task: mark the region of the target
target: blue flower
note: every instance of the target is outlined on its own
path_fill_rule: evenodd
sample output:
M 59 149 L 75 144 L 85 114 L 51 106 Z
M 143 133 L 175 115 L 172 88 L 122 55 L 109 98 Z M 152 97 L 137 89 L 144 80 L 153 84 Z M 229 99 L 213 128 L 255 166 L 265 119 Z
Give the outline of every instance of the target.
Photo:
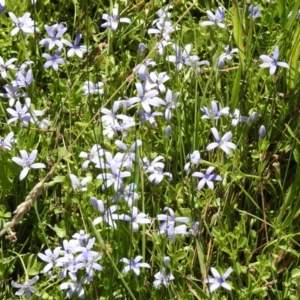
M 222 177 L 220 175 L 212 174 L 212 172 L 215 168 L 211 166 L 206 170 L 206 172 L 205 174 L 201 172 L 194 172 L 192 175 L 192 177 L 196 177 L 201 178 L 201 179 L 198 184 L 197 188 L 200 190 L 207 184 L 207 185 L 210 189 L 214 189 L 214 181 L 222 181 Z
M 71 43 L 67 40 L 63 39 L 63 43 L 70 47 L 70 48 L 67 53 L 67 56 L 70 57 L 74 55 L 75 53 L 81 60 L 83 57 L 83 53 L 88 51 L 89 50 L 87 46 L 81 46 L 79 45 L 82 34 L 79 33 L 77 34 L 76 35 L 74 44 Z
M 11 31 L 11 36 L 13 36 L 17 34 L 20 30 L 23 32 L 23 35 L 26 35 L 30 33 L 34 33 L 34 31 L 38 32 L 40 30 L 36 27 L 35 26 L 35 22 L 30 18 L 30 14 L 31 13 L 27 12 L 22 16 L 23 17 L 17 18 L 14 13 L 10 12 L 8 12 L 10 18 L 11 18 L 14 23 L 16 27 Z
M 10 59 L 6 62 L 5 63 L 3 59 L 0 55 L 0 72 L 3 79 L 6 80 L 7 78 L 7 74 L 6 70 L 9 69 L 13 69 L 16 67 L 13 65 L 13 61 L 14 62 L 18 60 L 16 58 L 12 58 Z
M 217 147 L 222 149 L 226 154 L 226 155 L 230 155 L 229 147 L 230 148 L 235 150 L 236 149 L 236 145 L 234 143 L 227 141 L 232 137 L 232 133 L 230 131 L 224 134 L 225 135 L 221 138 L 220 139 L 219 134 L 216 128 L 211 128 L 211 130 L 215 138 L 216 142 L 210 143 L 206 148 L 207 151 L 209 151 Z
M 138 208 L 134 206 L 132 206 L 131 211 L 131 216 L 125 215 L 126 214 L 121 214 L 119 217 L 119 219 L 124 221 L 131 222 L 132 224 L 132 228 L 133 232 L 137 232 L 139 229 L 139 224 L 150 224 L 151 222 L 151 221 L 147 216 L 145 213 L 138 213 Z
M 190 44 L 186 45 L 182 51 L 179 46 L 175 44 L 174 43 L 173 48 L 175 52 L 175 55 L 171 55 L 166 57 L 166 60 L 177 64 L 176 66 L 176 70 L 179 71 L 180 71 L 184 64 L 185 65 L 193 65 L 191 64 L 199 60 L 199 57 L 195 55 L 190 56 L 190 53 L 192 45 Z
M 154 276 L 156 280 L 153 283 L 154 287 L 157 288 L 161 285 L 165 285 L 163 286 L 168 287 L 170 283 L 170 281 L 175 279 L 175 278 L 172 273 L 167 274 L 165 268 L 163 268 L 161 272 L 157 272 Z
M 266 136 L 266 129 L 264 125 L 261 125 L 259 129 L 259 133 L 258 131 L 259 135 L 259 138 L 262 139 Z
M 196 166 L 197 165 L 200 163 L 200 152 L 197 150 L 192 153 L 187 155 L 187 159 L 189 162 L 185 164 L 184 169 L 187 172 L 191 171 L 190 170 L 190 165 L 192 164 Z
M 225 51 L 225 53 L 221 54 L 219 58 L 218 65 L 218 69 L 223 69 L 225 65 L 225 60 L 227 60 L 231 61 L 233 57 L 232 58 L 232 54 L 236 53 L 238 52 L 238 48 L 233 48 L 235 49 L 230 50 L 229 45 L 228 45 L 224 47 Z
M 82 90 L 83 91 L 85 95 L 89 95 L 96 94 L 103 95 L 104 93 L 103 89 L 102 88 L 104 84 L 101 82 L 99 82 L 95 84 L 93 82 L 89 81 L 85 81 Z
M 102 19 L 106 20 L 106 22 L 100 26 L 106 28 L 111 28 L 114 32 L 117 28 L 120 21 L 122 23 L 126 23 L 130 24 L 131 22 L 132 21 L 128 18 L 119 18 L 118 13 L 118 8 L 113 8 L 113 12 L 112 16 L 109 16 L 107 13 L 103 14 Z
M 27 175 L 29 171 L 31 168 L 36 169 L 46 168 L 45 164 L 41 163 L 34 163 L 35 160 L 37 156 L 38 151 L 37 150 L 33 150 L 29 156 L 26 150 L 20 150 L 19 153 L 20 151 L 21 158 L 17 157 L 13 157 L 12 160 L 13 161 L 20 166 L 24 168 L 23 169 L 21 172 L 19 177 L 20 181 L 24 179 Z
M 220 6 L 216 11 L 214 15 L 210 10 L 206 11 L 207 15 L 210 20 L 208 21 L 204 21 L 200 23 L 201 26 L 205 26 L 216 25 L 222 28 L 223 28 L 227 27 L 222 22 L 225 16 L 225 8 Z
M 42 57 L 47 59 L 48 60 L 44 65 L 44 67 L 45 69 L 50 67 L 51 66 L 57 73 L 59 64 L 65 64 L 65 60 L 64 59 L 59 57 L 60 53 L 61 53 L 61 49 L 59 49 L 55 52 L 54 56 L 52 56 L 47 53 L 42 54 Z
M 261 59 L 265 62 L 259 65 L 262 68 L 270 68 L 269 73 L 270 75 L 274 75 L 275 71 L 276 73 L 277 66 L 280 66 L 288 69 L 290 68 L 288 64 L 284 62 L 279 62 L 277 61 L 279 54 L 279 48 L 280 47 L 276 46 L 275 47 L 272 59 L 270 56 L 265 55 L 261 55 L 260 58 Z
M 130 271 L 131 269 L 138 277 L 140 273 L 140 268 L 151 268 L 149 264 L 147 263 L 142 263 L 138 262 L 144 257 L 140 256 L 138 256 L 133 260 L 132 260 L 125 258 L 123 258 L 119 261 L 125 263 L 128 265 L 123 268 L 122 273 L 124 274 Z
M 160 93 L 157 90 L 153 89 L 154 90 L 145 91 L 141 83 L 136 83 L 136 88 L 138 93 L 138 97 L 133 97 L 131 98 L 127 101 L 128 105 L 131 105 L 139 102 L 143 108 L 147 113 L 151 113 L 151 110 L 150 105 L 155 106 L 163 106 L 165 105 L 165 101 L 158 97 L 156 96 Z
M 119 219 L 119 215 L 114 213 L 117 209 L 117 205 L 113 205 L 108 208 L 105 211 L 104 205 L 102 200 L 98 200 L 94 197 L 91 197 L 90 200 L 91 205 L 96 208 L 100 211 L 101 216 L 97 218 L 93 221 L 93 224 L 96 225 L 104 221 L 105 222 L 110 226 L 114 228 L 115 229 L 117 228 L 117 224 L 113 221 Z
M 79 281 L 77 279 L 76 274 L 72 273 L 69 273 L 70 278 L 71 276 L 72 282 L 67 282 L 60 284 L 60 289 L 63 290 L 68 289 L 66 298 L 71 298 L 74 293 L 76 292 L 80 298 L 84 298 L 85 296 L 84 290 L 82 286 L 82 284 L 86 283 L 87 282 L 91 282 L 92 280 L 92 278 L 88 276 L 86 277 L 85 277 Z
M 208 283 L 212 285 L 208 288 L 211 293 L 220 287 L 222 287 L 228 290 L 231 290 L 231 286 L 227 283 L 225 282 L 226 280 L 229 276 L 232 271 L 232 269 L 231 267 L 227 269 L 223 275 L 222 277 L 220 274 L 215 268 L 211 267 L 211 272 L 213 275 L 213 277 L 209 278 L 204 280 L 205 283 Z
M 253 7 L 253 5 L 251 4 L 248 9 L 249 17 L 254 20 L 255 19 L 259 17 L 261 12 L 258 7 L 258 6 Z
M 45 262 L 49 263 L 43 268 L 42 273 L 47 273 L 51 270 L 54 265 L 55 267 L 58 258 L 61 253 L 61 247 L 56 247 L 53 252 L 49 249 L 48 248 L 45 252 L 45 254 L 41 253 L 38 253 L 38 257 Z
M 14 138 L 14 134 L 15 133 L 11 132 L 5 137 L 7 138 L 1 139 L 0 140 L 0 151 L 8 150 L 11 151 L 12 149 L 12 145 L 16 143 L 18 141 Z
M 177 99 L 179 95 L 179 93 L 173 93 L 169 88 L 166 94 L 166 103 L 165 118 L 168 123 L 171 119 L 172 114 L 172 110 L 177 108 L 179 106 L 179 102 L 178 104 Z
M 40 293 L 36 291 L 36 289 L 32 286 L 39 280 L 39 276 L 37 274 L 35 277 L 28 281 L 24 282 L 24 284 L 20 284 L 13 281 L 11 283 L 12 286 L 19 289 L 20 290 L 16 292 L 15 295 L 20 296 L 21 296 L 25 293 L 26 300 L 31 298 L 31 294 L 36 294 L 34 295 L 40 296 Z
M 14 105 L 16 98 L 22 97 L 26 97 L 27 95 L 28 94 L 23 92 L 21 93 L 18 92 L 19 88 L 19 86 L 15 84 L 15 85 L 10 86 L 7 84 L 3 86 L 6 91 L 6 93 L 0 93 L 0 96 L 4 98 L 8 98 L 9 100 L 9 106 L 11 107 Z
M 61 40 L 60 39 L 62 36 L 67 30 L 67 28 L 62 26 L 57 28 L 51 26 L 45 25 L 45 28 L 50 38 L 46 38 L 41 40 L 38 45 L 42 45 L 46 48 L 50 50 L 56 45 L 59 48 L 63 48 L 63 44 Z
M 12 81 L 12 85 L 15 86 L 13 85 L 20 87 L 28 88 L 31 83 L 33 79 L 32 71 L 33 70 L 29 69 L 26 74 L 25 76 L 22 71 L 18 71 L 15 76 L 15 80 Z
M 190 221 L 191 220 L 187 217 L 175 217 L 174 210 L 170 208 L 165 206 L 164 211 L 168 210 L 169 214 L 167 215 L 165 214 L 161 214 L 157 215 L 157 220 L 162 221 L 159 232 L 161 234 L 166 232 L 168 236 L 171 240 L 174 240 L 176 234 L 186 234 L 186 232 L 187 228 L 185 224 L 183 225 L 177 226 L 175 227 L 176 222 L 182 223 L 186 223 Z
M 217 120 L 218 119 L 223 115 L 229 115 L 229 107 L 225 107 L 219 110 L 217 103 L 215 101 L 211 101 L 211 109 L 207 107 L 203 107 L 199 109 L 203 112 L 204 112 L 204 116 L 203 114 L 202 119 L 213 119 Z
M 5 0 L 0 0 L 0 13 L 4 13 L 5 11 Z

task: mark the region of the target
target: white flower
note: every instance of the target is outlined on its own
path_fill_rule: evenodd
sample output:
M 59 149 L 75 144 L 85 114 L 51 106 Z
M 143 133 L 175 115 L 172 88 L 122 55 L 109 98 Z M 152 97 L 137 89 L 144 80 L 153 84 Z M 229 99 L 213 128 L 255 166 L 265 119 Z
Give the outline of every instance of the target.
M 20 289 L 14 295 L 21 296 L 25 293 L 26 300 L 31 298 L 31 294 L 36 294 L 34 295 L 40 296 L 40 293 L 36 291 L 36 290 L 32 285 L 36 283 L 39 279 L 39 277 L 37 274 L 35 277 L 28 281 L 24 282 L 24 284 L 20 284 L 13 281 L 11 283 L 12 287 Z
M 93 82 L 89 81 L 85 81 L 82 90 L 83 91 L 85 95 L 91 95 L 96 93 L 100 95 L 103 95 L 104 93 L 103 88 L 102 90 L 103 84 L 102 82 L 99 82 L 95 84 Z
M 173 273 L 166 274 L 166 270 L 164 267 L 161 272 L 156 273 L 154 276 L 156 280 L 153 283 L 154 287 L 157 288 L 162 284 L 166 286 L 164 287 L 168 287 L 170 283 L 170 281 L 175 279 L 175 277 L 171 274 Z
M 12 149 L 12 145 L 16 143 L 17 141 L 17 140 L 13 138 L 14 134 L 15 133 L 11 132 L 7 135 L 7 137 L 3 139 L 0 139 L 0 150 L 7 150 L 11 151 Z
M 225 273 L 224 273 L 222 277 L 220 274 L 215 268 L 211 267 L 211 272 L 213 275 L 213 277 L 211 278 L 205 279 L 204 282 L 207 283 L 212 284 L 209 288 L 209 290 L 211 293 L 220 287 L 222 287 L 228 290 L 231 290 L 231 286 L 227 283 L 225 281 L 229 276 L 232 271 L 232 269 L 231 267 L 227 269 Z
M 70 174 L 70 178 L 72 183 L 72 186 L 74 190 L 87 191 L 87 188 L 85 186 L 89 181 L 90 179 L 87 177 L 82 179 L 81 182 L 79 181 L 78 177 L 73 174 Z
M 38 32 L 40 30 L 36 27 L 35 26 L 35 22 L 30 18 L 30 14 L 31 13 L 27 12 L 22 16 L 23 17 L 17 18 L 14 13 L 10 12 L 9 11 L 9 16 L 12 20 L 14 23 L 16 27 L 11 31 L 11 36 L 13 36 L 17 34 L 20 30 L 22 31 L 24 35 L 26 35 L 30 33 L 34 33 L 34 31 Z
M 113 8 L 113 12 L 112 16 L 109 16 L 107 13 L 103 14 L 102 19 L 106 20 L 108 22 L 106 22 L 100 26 L 106 28 L 110 28 L 114 31 L 117 29 L 119 22 L 126 23 L 130 24 L 131 22 L 132 21 L 128 18 L 119 18 L 118 13 L 118 8 Z
M 151 268 L 149 264 L 147 263 L 139 263 L 139 262 L 142 258 L 142 256 L 137 256 L 134 260 L 130 260 L 126 258 L 123 258 L 119 261 L 122 262 L 123 262 L 127 264 L 128 265 L 123 268 L 122 273 L 124 274 L 130 271 L 131 270 L 133 270 L 136 275 L 139 276 L 141 267 L 146 268 Z
M 132 215 L 130 216 L 123 214 L 122 213 L 119 217 L 120 220 L 122 220 L 133 223 L 132 224 L 132 228 L 133 232 L 137 232 L 139 229 L 139 224 L 147 224 L 151 223 L 151 222 L 150 218 L 149 220 L 146 214 L 142 213 L 138 213 L 138 208 L 134 206 L 133 206 L 131 211 Z
M 20 166 L 24 168 L 23 169 L 21 172 L 19 177 L 20 181 L 24 179 L 27 175 L 29 171 L 31 168 L 35 169 L 46 168 L 45 164 L 41 163 L 34 163 L 35 160 L 37 156 L 38 151 L 37 150 L 33 150 L 29 156 L 26 150 L 20 150 L 20 152 L 21 158 L 17 157 L 13 157 L 12 160 L 13 161 Z

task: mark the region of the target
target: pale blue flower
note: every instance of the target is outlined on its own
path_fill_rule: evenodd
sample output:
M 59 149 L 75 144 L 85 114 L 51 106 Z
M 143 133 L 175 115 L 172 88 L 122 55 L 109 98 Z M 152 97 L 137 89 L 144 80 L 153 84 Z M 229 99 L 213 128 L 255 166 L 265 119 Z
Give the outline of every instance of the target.
M 115 31 L 117 28 L 119 23 L 126 23 L 130 24 L 131 22 L 132 21 L 128 18 L 119 18 L 118 13 L 118 8 L 113 8 L 113 11 L 112 16 L 109 16 L 107 13 L 103 14 L 102 19 L 106 20 L 107 21 L 100 26 L 106 28 L 111 28 L 111 30 Z
M 156 15 L 159 17 L 153 21 L 152 24 L 153 25 L 155 25 L 157 23 L 161 24 L 162 26 L 165 22 L 170 21 L 171 15 L 171 13 L 167 11 L 173 8 L 173 5 L 168 4 L 166 7 L 162 8 L 159 9 L 156 13 Z
M 47 262 L 47 264 L 42 271 L 42 273 L 48 273 L 56 264 L 58 258 L 61 252 L 61 247 L 57 247 L 52 251 L 49 249 L 46 250 L 45 253 L 46 254 L 40 253 L 37 254 L 40 259 L 45 262 Z
M 56 45 L 59 49 L 63 48 L 63 41 L 60 39 L 67 30 L 67 28 L 65 27 L 57 28 L 57 29 L 47 25 L 44 25 L 45 29 L 50 37 L 51 38 L 46 38 L 41 40 L 39 43 L 39 45 L 41 45 L 50 50 Z
M 132 207 L 136 201 L 140 198 L 139 194 L 135 192 L 135 191 L 137 187 L 135 183 L 131 183 L 125 187 L 121 187 L 116 195 L 112 198 L 112 202 L 114 202 L 119 201 L 122 197 L 126 203 L 127 203 L 129 207 Z
M 220 6 L 216 11 L 214 15 L 210 10 L 206 11 L 207 15 L 210 20 L 208 21 L 206 21 L 200 22 L 200 25 L 203 26 L 216 25 L 220 27 L 221 28 L 225 28 L 226 26 L 222 22 L 225 16 L 225 8 Z
M 46 165 L 42 163 L 34 163 L 34 162 L 36 159 L 38 151 L 37 150 L 33 150 L 29 156 L 26 150 L 20 150 L 19 153 L 20 151 L 21 158 L 17 157 L 13 157 L 12 160 L 13 161 L 20 166 L 24 168 L 23 169 L 20 174 L 19 179 L 21 181 L 26 177 L 28 173 L 31 168 L 36 169 L 46 168 Z
M 147 81 L 146 83 L 145 90 L 147 90 L 147 91 L 153 88 L 158 88 L 161 94 L 166 92 L 165 82 L 169 80 L 170 78 L 170 76 L 166 73 L 168 72 L 163 72 L 159 73 L 155 71 L 156 72 L 151 72 L 149 76 L 150 78 L 149 84 L 150 88 L 147 88 Z
M 212 174 L 212 173 L 215 168 L 211 166 L 206 170 L 206 172 L 205 174 L 201 172 L 194 172 L 192 175 L 192 177 L 197 177 L 202 179 L 198 182 L 197 189 L 200 190 L 206 185 L 211 189 L 214 189 L 214 181 L 222 181 L 222 177 L 220 175 Z
M 199 57 L 195 55 L 190 56 L 190 53 L 192 45 L 190 44 L 186 45 L 182 51 L 179 46 L 175 44 L 174 43 L 173 48 L 175 52 L 175 55 L 171 55 L 166 57 L 166 61 L 167 60 L 171 62 L 176 63 L 176 70 L 179 71 L 180 71 L 184 64 L 185 65 L 190 65 L 191 63 L 199 60 Z
M 61 52 L 61 49 L 59 49 L 55 52 L 54 56 L 52 56 L 47 53 L 42 54 L 42 57 L 48 60 L 44 65 L 44 67 L 45 69 L 50 67 L 51 66 L 57 73 L 59 65 L 60 64 L 65 64 L 66 61 L 62 58 L 59 57 Z
M 27 12 L 22 16 L 23 17 L 17 18 L 14 13 L 10 12 L 9 11 L 9 16 L 12 20 L 14 23 L 16 27 L 12 30 L 10 35 L 13 36 L 17 34 L 20 30 L 22 31 L 23 35 L 26 35 L 32 33 L 37 32 L 40 30 L 36 27 L 35 26 L 35 22 L 30 18 L 30 14 L 31 13 Z
M 145 165 L 145 169 L 147 173 L 155 173 L 153 172 L 157 169 L 164 169 L 164 165 L 165 166 L 163 162 L 160 161 L 165 159 L 162 157 L 164 156 L 158 155 L 151 163 L 146 156 L 145 158 L 144 156 L 143 161 Z
M 15 133 L 11 132 L 5 137 L 7 138 L 1 139 L 0 140 L 0 151 L 8 150 L 11 151 L 12 149 L 13 144 L 14 144 L 18 141 L 14 138 L 14 134 Z
M 164 265 L 166 265 L 170 264 L 171 260 L 169 256 L 164 256 L 163 261 Z
M 80 45 L 80 40 L 82 36 L 82 34 L 78 33 L 76 35 L 74 44 L 65 39 L 62 40 L 63 43 L 67 45 L 67 46 L 71 48 L 68 50 L 67 55 L 69 57 L 73 56 L 75 53 L 81 60 L 83 57 L 83 53 L 88 52 L 88 50 L 89 50 L 87 46 Z
M 74 268 L 77 270 L 81 268 L 85 268 L 86 270 L 87 275 L 92 278 L 93 276 L 93 270 L 101 271 L 103 270 L 102 266 L 98 263 L 96 262 L 102 258 L 102 256 L 98 254 L 99 253 L 95 251 L 91 251 L 91 250 L 87 248 L 83 248 L 82 252 L 75 258 L 76 267 Z
M 264 125 L 261 125 L 258 132 L 259 134 L 259 138 L 262 139 L 266 136 L 266 129 Z
M 232 134 L 230 131 L 224 134 L 224 135 L 221 139 L 220 137 L 217 129 L 215 128 L 211 128 L 211 130 L 213 134 L 216 141 L 217 142 L 210 143 L 206 148 L 207 151 L 209 151 L 215 148 L 220 148 L 225 152 L 227 156 L 230 155 L 230 151 L 229 148 L 234 150 L 236 149 L 236 145 L 234 143 L 230 142 L 229 141 L 230 138 L 231 140 Z
M 82 247 L 85 247 L 86 246 L 88 242 L 89 234 L 86 234 L 84 230 L 80 230 L 79 233 L 75 233 L 72 237 L 78 241 L 78 245 Z
M 14 69 L 15 67 L 16 66 L 12 63 L 18 60 L 16 58 L 12 58 L 5 62 L 4 61 L 2 57 L 0 55 L 0 72 L 3 79 L 6 80 L 7 78 L 7 69 Z
M 163 179 L 164 177 L 168 177 L 170 181 L 173 178 L 171 173 L 169 172 L 163 172 L 163 169 L 157 168 L 152 173 L 148 178 L 150 182 L 154 182 L 155 184 L 159 184 Z
M 157 215 L 157 220 L 162 221 L 163 221 L 160 226 L 160 233 L 164 233 L 167 229 L 169 232 L 168 236 L 169 234 L 171 237 L 174 233 L 175 229 L 175 223 L 177 222 L 182 223 L 186 223 L 190 221 L 191 220 L 187 217 L 175 217 L 174 210 L 168 207 L 166 207 L 165 206 L 164 211 L 168 210 L 168 214 L 161 214 Z
M 201 111 L 204 112 L 204 115 L 200 118 L 205 119 L 213 119 L 217 120 L 218 119 L 223 115 L 229 115 L 229 107 L 225 107 L 219 110 L 217 103 L 215 101 L 211 101 L 211 108 L 205 107 L 200 108 Z
M 258 6 L 254 6 L 251 4 L 248 9 L 248 13 L 250 18 L 254 20 L 255 19 L 259 17 L 261 13 L 261 12 Z
M 147 60 L 143 63 L 137 65 L 133 70 L 133 72 L 137 73 L 139 78 L 145 82 L 150 79 L 149 74 L 148 67 L 155 67 L 157 65 L 155 61 L 151 59 L 145 59 Z
M 288 69 L 290 68 L 288 64 L 284 62 L 279 62 L 277 61 L 279 54 L 279 47 L 277 46 L 275 46 L 273 55 L 272 59 L 270 56 L 265 55 L 261 55 L 260 58 L 261 59 L 265 62 L 259 65 L 262 68 L 269 68 L 269 73 L 270 75 L 274 75 L 278 66 L 280 66 Z
M 165 131 L 165 135 L 168 139 L 172 134 L 172 127 L 169 125 L 167 125 Z
M 189 160 L 189 162 L 184 166 L 184 170 L 187 172 L 191 171 L 190 170 L 190 166 L 191 164 L 195 166 L 197 166 L 200 162 L 200 152 L 197 150 L 192 153 L 187 155 L 187 160 Z
M 155 279 L 155 281 L 153 283 L 154 287 L 157 288 L 161 285 L 165 285 L 163 286 L 168 287 L 170 283 L 170 281 L 174 280 L 175 278 L 172 273 L 167 274 L 165 268 L 162 268 L 162 271 L 157 273 L 154 275 Z
M 110 169 L 112 173 L 104 173 L 100 174 L 95 178 L 99 179 L 106 180 L 102 185 L 102 189 L 106 189 L 112 185 L 114 185 L 114 189 L 116 193 L 123 185 L 123 178 L 130 177 L 131 173 L 128 171 L 122 171 L 119 169 L 123 166 L 121 164 L 124 158 L 124 154 L 120 155 L 121 154 L 115 155 L 115 158 L 112 158 L 111 154 L 108 152 L 106 152 L 105 155 L 107 162 L 108 163 L 104 166 L 109 169 Z
M 5 0 L 0 0 L 0 13 L 4 13 L 5 11 Z
M 9 106 L 11 107 L 14 105 L 16 98 L 22 97 L 26 97 L 27 95 L 27 93 L 23 92 L 19 92 L 19 87 L 18 85 L 14 85 L 10 86 L 7 84 L 6 83 L 3 87 L 6 91 L 6 93 L 0 93 L 0 95 L 1 97 L 9 99 Z
M 235 109 L 234 113 L 233 114 L 229 114 L 229 117 L 233 118 L 232 119 L 232 126 L 238 126 L 236 125 L 240 122 L 247 122 L 248 120 L 248 118 L 244 116 L 242 116 L 240 115 L 240 111 L 239 109 Z
M 166 105 L 165 116 L 166 121 L 168 122 L 171 120 L 172 114 L 172 110 L 177 108 L 180 104 L 177 101 L 177 99 L 179 95 L 178 91 L 177 93 L 173 93 L 172 91 L 168 89 L 165 100 Z
M 163 106 L 165 105 L 165 101 L 158 97 L 156 96 L 160 93 L 156 90 L 145 91 L 141 83 L 136 83 L 136 88 L 138 93 L 138 97 L 133 97 L 131 98 L 127 101 L 128 105 L 132 105 L 136 103 L 141 103 L 141 105 L 145 111 L 145 112 L 150 113 L 151 111 L 150 105 L 153 106 L 160 107 L 158 106 Z
M 69 175 L 71 180 L 72 186 L 75 191 L 87 191 L 86 185 L 90 180 L 89 176 L 84 178 L 80 181 L 76 175 L 72 174 L 71 174 Z
M 98 167 L 104 166 L 104 162 L 102 158 L 101 158 L 105 153 L 105 152 L 101 147 L 100 145 L 96 144 L 94 144 L 89 153 L 82 151 L 80 152 L 79 156 L 80 158 L 84 158 L 86 159 L 82 165 L 82 169 L 85 170 L 87 170 L 89 163 L 91 162 Z
M 199 228 L 200 223 L 198 221 L 194 221 L 196 222 L 193 222 L 191 228 L 189 230 L 189 234 L 194 235 L 192 236 L 198 237 L 200 233 Z
M 205 283 L 207 283 L 211 284 L 209 288 L 210 293 L 214 292 L 214 291 L 220 287 L 222 287 L 228 290 L 231 290 L 231 286 L 227 283 L 225 282 L 226 280 L 229 276 L 232 271 L 232 267 L 228 268 L 222 276 L 220 274 L 215 268 L 211 267 L 211 272 L 213 276 L 214 277 L 209 278 L 204 280 Z
M 238 48 L 233 48 L 235 49 L 230 50 L 229 45 L 228 45 L 224 47 L 225 51 L 225 53 L 221 54 L 219 58 L 218 65 L 218 69 L 223 69 L 225 65 L 225 60 L 227 60 L 231 61 L 233 57 L 232 58 L 232 54 L 236 53 L 238 52 Z
M 140 263 L 140 260 L 144 257 L 140 256 L 138 256 L 133 260 L 132 260 L 125 258 L 123 258 L 119 261 L 128 265 L 126 266 L 122 269 L 122 273 L 125 274 L 129 272 L 131 269 L 138 277 L 140 274 L 140 268 L 151 268 L 149 264 L 147 263 Z
M 113 205 L 108 208 L 105 210 L 103 201 L 102 200 L 98 200 L 94 197 L 91 197 L 90 200 L 91 205 L 96 208 L 100 211 L 101 216 L 95 219 L 94 218 L 93 224 L 96 225 L 102 222 L 106 222 L 107 224 L 115 229 L 117 228 L 117 224 L 113 221 L 119 219 L 119 215 L 114 213 L 117 209 L 117 205 Z
M 153 126 L 157 126 L 157 124 L 155 120 L 155 117 L 160 116 L 164 115 L 163 114 L 162 112 L 152 112 L 151 110 L 147 112 L 145 111 L 138 111 L 138 113 L 142 116 L 141 121 L 142 124 L 146 123 L 147 121 Z
M 119 217 L 119 219 L 124 221 L 131 222 L 133 232 L 137 232 L 139 229 L 139 224 L 150 224 L 151 222 L 151 221 L 147 216 L 145 213 L 138 213 L 138 208 L 134 206 L 131 209 L 131 216 L 129 216 L 125 214 L 121 214 Z
M 34 294 L 38 296 L 40 296 L 40 293 L 32 286 L 39 280 L 39 276 L 37 274 L 36 276 L 31 279 L 31 280 L 24 282 L 24 284 L 20 284 L 13 281 L 11 283 L 12 286 L 19 289 L 20 290 L 16 292 L 15 295 L 19 296 L 23 296 L 21 295 L 25 294 L 26 299 L 30 299 L 32 294 Z
M 85 95 L 89 95 L 96 94 L 103 95 L 104 93 L 103 89 L 101 88 L 105 85 L 101 82 L 99 82 L 95 84 L 93 82 L 89 81 L 85 81 L 82 90 L 83 91 Z
M 124 154 L 120 160 L 122 163 L 122 167 L 124 167 L 128 170 L 131 170 L 134 162 L 135 162 L 135 157 L 136 149 L 142 145 L 142 144 L 141 140 L 137 139 L 128 149 L 127 147 L 122 141 L 118 140 L 115 143 L 118 147 L 124 151 Z
M 32 83 L 33 77 L 32 71 L 30 68 L 24 76 L 23 72 L 17 72 L 15 76 L 15 80 L 12 81 L 12 85 L 15 86 L 21 87 L 28 88 L 31 83 Z
M 178 29 L 176 26 L 172 26 L 172 24 L 171 22 L 166 20 L 162 25 L 160 22 L 156 23 L 157 28 L 152 28 L 148 29 L 148 34 L 153 34 L 157 35 L 161 40 L 162 37 L 165 41 L 169 42 L 171 38 L 171 34 L 177 30 Z
M 86 283 L 87 282 L 91 282 L 92 280 L 92 278 L 88 276 L 85 277 L 79 281 L 77 279 L 76 275 L 71 273 L 69 273 L 70 278 L 71 276 L 72 282 L 66 282 L 59 285 L 61 286 L 59 286 L 61 290 L 68 290 L 67 293 L 66 297 L 70 299 L 75 292 L 78 294 L 79 298 L 84 298 L 85 296 L 84 290 L 82 286 L 82 284 Z

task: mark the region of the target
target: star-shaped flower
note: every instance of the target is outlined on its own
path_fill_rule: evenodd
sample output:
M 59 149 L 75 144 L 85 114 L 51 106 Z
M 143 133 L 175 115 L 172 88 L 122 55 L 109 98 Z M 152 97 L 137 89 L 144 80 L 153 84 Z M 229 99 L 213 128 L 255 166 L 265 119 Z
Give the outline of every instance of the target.
M 34 163 L 34 162 L 36 159 L 38 151 L 37 150 L 33 150 L 29 156 L 26 150 L 20 150 L 20 152 L 21 158 L 17 157 L 13 157 L 12 160 L 13 161 L 20 166 L 24 168 L 23 169 L 21 172 L 19 177 L 20 181 L 24 179 L 27 175 L 29 171 L 31 168 L 35 169 L 46 168 L 45 164 L 41 163 Z
M 232 271 L 232 269 L 231 267 L 227 269 L 223 275 L 222 277 L 220 274 L 215 268 L 211 267 L 211 272 L 213 276 L 214 277 L 209 278 L 204 280 L 205 283 L 208 283 L 212 285 L 208 288 L 211 293 L 220 287 L 222 287 L 228 290 L 231 290 L 231 286 L 227 283 L 225 281 L 229 276 Z
M 261 59 L 265 62 L 259 65 L 262 68 L 269 68 L 269 73 L 270 75 L 274 75 L 278 66 L 280 66 L 288 69 L 290 68 L 288 64 L 284 62 L 279 62 L 277 61 L 279 54 L 279 47 L 277 46 L 275 46 L 274 52 L 272 57 L 265 55 L 261 55 L 260 58 Z

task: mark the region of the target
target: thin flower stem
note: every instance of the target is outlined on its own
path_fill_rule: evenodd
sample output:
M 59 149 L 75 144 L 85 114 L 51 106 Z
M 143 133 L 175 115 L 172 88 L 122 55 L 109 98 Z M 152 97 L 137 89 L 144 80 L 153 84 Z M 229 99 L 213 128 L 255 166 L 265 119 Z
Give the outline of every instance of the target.
M 103 251 L 110 261 L 115 271 L 118 275 L 125 288 L 128 292 L 131 298 L 131 299 L 136 300 L 136 299 L 128 285 L 124 279 L 123 275 L 122 274 L 114 262 L 110 255 L 106 250 L 106 248 L 103 240 L 99 232 L 98 232 L 93 224 L 92 220 L 89 217 L 88 219 L 89 224 L 91 227 L 93 232 Z

